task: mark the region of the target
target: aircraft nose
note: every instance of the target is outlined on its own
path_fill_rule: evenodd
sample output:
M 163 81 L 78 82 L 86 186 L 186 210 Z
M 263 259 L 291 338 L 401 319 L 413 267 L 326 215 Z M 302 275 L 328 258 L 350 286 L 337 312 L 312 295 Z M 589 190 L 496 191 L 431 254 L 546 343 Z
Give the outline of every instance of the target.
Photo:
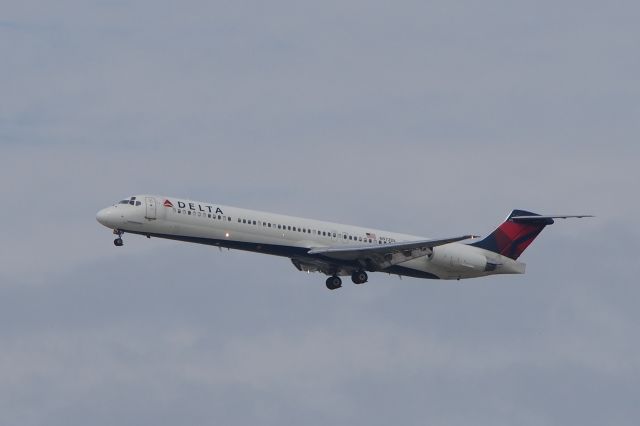
M 106 208 L 101 210 L 96 214 L 96 218 L 99 223 L 103 225 L 108 227 L 109 225 L 109 219 L 111 215 L 110 212 L 111 208 Z

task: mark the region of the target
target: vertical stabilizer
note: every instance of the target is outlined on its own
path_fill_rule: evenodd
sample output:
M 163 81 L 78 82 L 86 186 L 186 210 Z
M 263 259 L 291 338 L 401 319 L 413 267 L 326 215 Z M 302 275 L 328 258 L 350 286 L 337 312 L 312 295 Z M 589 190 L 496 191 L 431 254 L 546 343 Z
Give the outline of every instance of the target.
M 515 260 L 520 256 L 546 226 L 554 223 L 553 217 L 547 216 L 542 216 L 538 214 L 522 210 L 513 210 L 502 224 L 489 235 L 481 240 L 469 245 L 481 248 L 497 253 Z

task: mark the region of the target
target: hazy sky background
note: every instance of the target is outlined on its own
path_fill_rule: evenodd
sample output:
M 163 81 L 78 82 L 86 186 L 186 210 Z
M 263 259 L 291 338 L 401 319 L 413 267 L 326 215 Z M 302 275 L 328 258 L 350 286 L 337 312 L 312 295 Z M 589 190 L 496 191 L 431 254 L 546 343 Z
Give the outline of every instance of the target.
M 453 425 L 637 425 L 640 420 L 639 241 L 640 12 L 637 2 L 545 1 L 434 2 L 330 1 L 321 2 L 191 1 L 25 1 L 0 3 L 0 170 L 2 241 L 0 248 L 0 425 L 280 425 L 284 424 Z M 545 230 L 520 259 L 528 263 L 527 274 L 456 282 L 419 280 L 372 273 L 369 284 L 326 291 L 323 275 L 298 273 L 289 260 L 127 235 L 122 249 L 113 247 L 111 232 L 94 221 L 98 209 L 135 193 L 158 193 L 435 237 L 488 232 L 514 207 L 545 213 L 592 213 L 596 219 L 563 221 Z

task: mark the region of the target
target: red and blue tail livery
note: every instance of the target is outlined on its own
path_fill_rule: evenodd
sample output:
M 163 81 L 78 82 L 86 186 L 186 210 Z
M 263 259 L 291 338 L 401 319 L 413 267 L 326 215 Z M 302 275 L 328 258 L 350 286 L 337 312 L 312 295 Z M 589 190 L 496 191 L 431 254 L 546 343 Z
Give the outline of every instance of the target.
M 588 215 L 568 215 L 546 216 L 522 210 L 515 210 L 511 212 L 507 218 L 501 225 L 485 238 L 469 245 L 484 249 L 510 258 L 516 260 L 534 240 L 546 226 L 554 223 L 554 219 L 561 218 L 574 218 L 591 217 Z

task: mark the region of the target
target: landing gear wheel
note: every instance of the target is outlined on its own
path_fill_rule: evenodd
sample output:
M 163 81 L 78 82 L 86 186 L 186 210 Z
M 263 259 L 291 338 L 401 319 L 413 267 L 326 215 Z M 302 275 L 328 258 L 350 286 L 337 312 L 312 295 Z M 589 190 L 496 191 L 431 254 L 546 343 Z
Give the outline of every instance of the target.
M 357 271 L 352 274 L 351 278 L 354 284 L 361 284 L 366 283 L 368 279 L 368 274 L 364 271 Z
M 118 247 L 123 246 L 123 242 L 122 238 L 121 238 L 124 233 L 124 232 L 118 229 L 114 229 L 113 232 L 114 235 L 117 235 L 117 237 L 114 241 L 114 245 Z
M 334 290 L 339 288 L 342 286 L 342 282 L 340 278 L 337 276 L 332 276 L 326 279 L 326 287 L 330 290 Z

